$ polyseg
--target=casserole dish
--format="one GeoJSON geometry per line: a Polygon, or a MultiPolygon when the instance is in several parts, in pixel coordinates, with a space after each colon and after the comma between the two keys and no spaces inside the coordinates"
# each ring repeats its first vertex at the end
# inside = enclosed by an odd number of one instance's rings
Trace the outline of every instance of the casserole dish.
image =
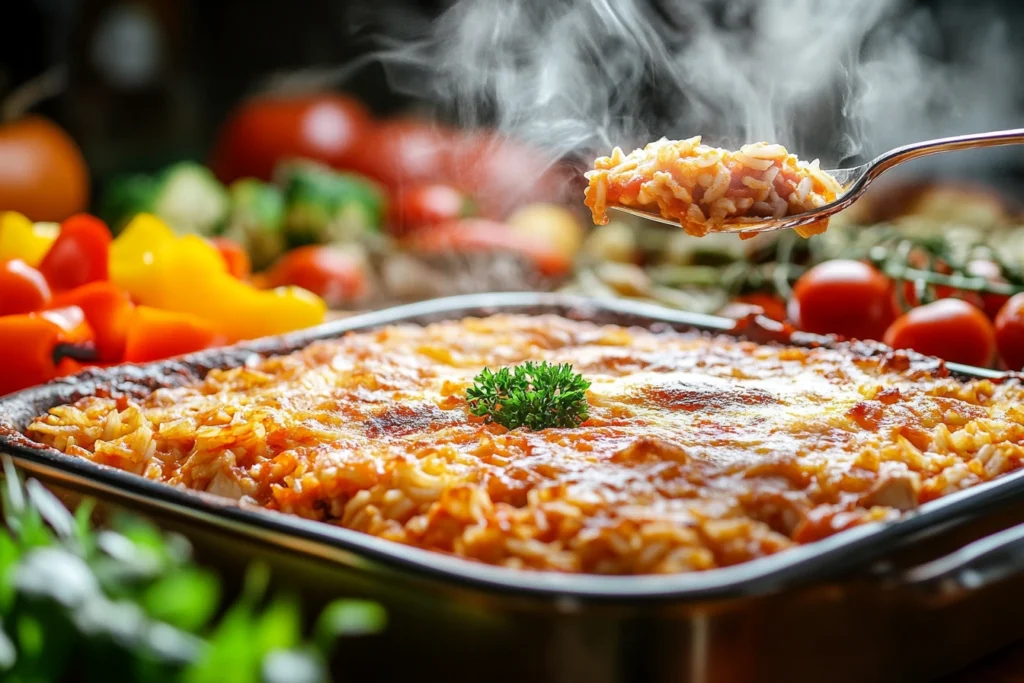
{"type": "MultiPolygon", "coordinates": [[[[381,600],[390,611],[392,626],[382,641],[349,654],[343,666],[350,677],[364,668],[371,678],[452,679],[542,680],[563,681],[667,680],[718,681],[763,680],[920,680],[962,665],[1020,635],[1011,597],[1024,591],[1024,583],[1016,579],[1024,530],[1011,526],[1024,515],[1013,503],[1020,498],[1022,471],[939,498],[892,522],[867,524],[768,557],[710,571],[662,576],[606,576],[513,571],[400,545],[351,530],[239,505],[226,499],[172,487],[66,455],[31,441],[21,433],[32,419],[53,407],[109,387],[134,396],[193,380],[211,369],[239,366],[254,354],[278,354],[347,332],[403,322],[420,323],[505,312],[544,313],[629,326],[666,325],[805,345],[830,343],[822,338],[786,334],[784,330],[624,302],[517,293],[480,295],[433,301],[358,316],[296,334],[141,367],[124,366],[94,371],[22,392],[0,401],[0,449],[29,473],[53,484],[142,509],[190,532],[202,553],[230,565],[257,552],[310,592],[343,593],[381,600]]],[[[999,377],[998,373],[949,365],[965,377],[999,377]]]]}

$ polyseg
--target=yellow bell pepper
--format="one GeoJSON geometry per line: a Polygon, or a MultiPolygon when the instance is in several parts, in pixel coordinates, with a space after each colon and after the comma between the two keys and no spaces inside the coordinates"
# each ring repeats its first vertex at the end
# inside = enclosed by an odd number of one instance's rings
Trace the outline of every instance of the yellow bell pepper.
{"type": "Polygon", "coordinates": [[[54,223],[34,223],[22,214],[10,211],[0,213],[0,262],[19,258],[33,267],[37,268],[59,234],[59,225],[54,223]]]}
{"type": "Polygon", "coordinates": [[[307,291],[293,287],[267,291],[260,290],[230,275],[224,260],[214,246],[197,235],[176,236],[159,219],[149,215],[141,215],[130,223],[111,246],[110,279],[129,292],[139,304],[194,315],[207,321],[221,334],[233,341],[283,333],[322,323],[328,307],[323,300],[307,291]]]}

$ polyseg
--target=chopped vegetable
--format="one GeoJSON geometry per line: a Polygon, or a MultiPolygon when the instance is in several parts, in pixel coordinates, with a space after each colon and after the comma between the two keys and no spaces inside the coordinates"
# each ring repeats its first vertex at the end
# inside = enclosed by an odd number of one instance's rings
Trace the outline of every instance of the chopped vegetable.
{"type": "Polygon", "coordinates": [[[997,346],[1003,362],[1008,369],[1015,371],[1024,370],[1024,293],[1014,295],[1009,299],[999,312],[995,320],[995,331],[997,346]]]}
{"type": "Polygon", "coordinates": [[[111,242],[111,234],[107,227],[101,220],[86,214],[79,214],[69,218],[62,223],[59,235],[42,261],[39,268],[53,289],[59,291],[71,289],[90,282],[106,280],[108,276],[109,249],[111,242]]]}
{"type": "Polygon", "coordinates": [[[353,240],[380,232],[384,210],[384,197],[380,188],[368,180],[359,176],[335,172],[326,167],[306,162],[289,164],[282,169],[282,184],[284,188],[286,205],[285,226],[287,241],[291,246],[353,240]]]}
{"type": "Polygon", "coordinates": [[[275,186],[252,178],[247,178],[234,182],[229,189],[231,197],[232,211],[224,236],[234,240],[245,246],[253,265],[257,269],[266,268],[286,250],[284,227],[285,204],[281,190],[275,186]]]}
{"type": "Polygon", "coordinates": [[[53,379],[60,374],[59,365],[65,357],[87,359],[95,357],[92,332],[87,324],[83,311],[75,306],[58,309],[15,315],[0,316],[0,355],[4,360],[4,370],[0,374],[0,395],[8,393],[53,379]]]}
{"type": "Polygon", "coordinates": [[[23,215],[12,211],[0,212],[0,261],[20,259],[32,267],[37,268],[58,235],[59,226],[51,223],[34,223],[23,215]]]}
{"type": "Polygon", "coordinates": [[[0,263],[0,316],[13,314],[28,313],[48,306],[51,299],[51,291],[42,273],[18,258],[0,263]]]}
{"type": "Polygon", "coordinates": [[[309,245],[289,251],[268,271],[266,279],[268,286],[275,287],[293,285],[303,288],[323,298],[329,307],[336,308],[358,301],[367,295],[369,290],[368,266],[364,260],[350,250],[334,246],[309,245]]]}
{"type": "Polygon", "coordinates": [[[194,162],[186,161],[172,165],[155,177],[135,175],[113,181],[102,202],[104,216],[116,230],[140,213],[153,213],[165,221],[178,233],[193,233],[207,236],[216,234],[223,230],[230,211],[229,194],[208,168],[194,162]]]}
{"type": "Polygon", "coordinates": [[[898,313],[892,282],[871,265],[857,261],[836,259],[817,265],[801,276],[795,284],[789,304],[789,317],[799,329],[819,334],[836,334],[848,338],[880,340],[898,313]]]}
{"type": "Polygon", "coordinates": [[[942,358],[948,361],[984,367],[991,363],[996,347],[996,336],[992,324],[982,311],[968,302],[954,298],[946,298],[914,308],[901,316],[886,331],[884,338],[885,344],[898,349],[912,349],[920,353],[942,358]]]}
{"type": "Polygon", "coordinates": [[[575,215],[566,208],[552,204],[532,204],[524,207],[516,211],[507,219],[507,223],[514,233],[536,242],[548,245],[570,259],[575,258],[581,247],[584,235],[583,226],[575,215]]]}
{"type": "Polygon", "coordinates": [[[212,325],[192,314],[167,311],[141,305],[135,307],[129,318],[126,332],[123,358],[125,362],[145,362],[163,359],[209,348],[218,342],[218,336],[212,325]]]}
{"type": "Polygon", "coordinates": [[[77,306],[82,310],[88,323],[94,334],[98,360],[106,362],[116,362],[122,360],[124,352],[129,321],[134,307],[127,292],[109,281],[96,281],[56,295],[53,302],[53,307],[77,306]]]}
{"type": "Polygon", "coordinates": [[[224,237],[214,237],[209,241],[215,246],[225,262],[229,273],[238,279],[245,280],[251,275],[252,268],[248,253],[239,243],[231,239],[224,237]]]}
{"type": "Polygon", "coordinates": [[[525,426],[535,431],[555,427],[577,427],[588,418],[588,405],[586,395],[590,382],[574,371],[570,364],[555,365],[545,362],[535,363],[531,361],[513,368],[503,367],[496,373],[487,368],[474,378],[474,383],[466,392],[467,405],[472,414],[511,429],[525,426]]]}
{"type": "Polygon", "coordinates": [[[360,600],[337,600],[326,605],[307,636],[303,631],[298,602],[286,595],[266,596],[270,575],[264,565],[252,565],[243,578],[242,596],[222,610],[221,579],[193,562],[189,544],[182,536],[166,534],[142,519],[125,514],[113,516],[110,528],[96,529],[91,521],[92,503],[87,501],[74,513],[34,479],[23,484],[9,459],[4,455],[3,526],[0,530],[0,679],[14,683],[57,683],[61,681],[145,681],[149,683],[269,683],[292,682],[325,683],[329,680],[328,659],[338,636],[373,634],[385,629],[386,616],[380,605],[360,600]]]}
{"type": "Polygon", "coordinates": [[[136,218],[115,241],[111,253],[111,277],[114,282],[128,291],[139,304],[195,315],[213,325],[215,330],[231,341],[273,335],[311,326],[323,321],[326,307],[323,301],[307,291],[295,287],[261,291],[231,276],[222,257],[210,243],[194,234],[176,237],[156,218],[145,214],[136,218]]]}
{"type": "Polygon", "coordinates": [[[510,253],[526,259],[542,275],[553,277],[565,275],[572,270],[572,259],[550,245],[512,232],[507,225],[483,219],[471,218],[439,225],[428,231],[424,231],[408,236],[402,244],[414,251],[427,254],[470,253],[510,253]]]}
{"type": "Polygon", "coordinates": [[[389,219],[389,231],[395,235],[405,235],[437,224],[471,215],[473,210],[473,204],[466,195],[451,186],[439,184],[428,184],[402,188],[396,192],[392,203],[389,219]]]}

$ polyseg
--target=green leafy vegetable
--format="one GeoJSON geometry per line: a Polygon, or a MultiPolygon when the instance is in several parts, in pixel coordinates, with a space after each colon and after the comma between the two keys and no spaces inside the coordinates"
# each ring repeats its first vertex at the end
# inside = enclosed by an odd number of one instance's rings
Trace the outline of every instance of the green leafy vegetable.
{"type": "Polygon", "coordinates": [[[495,372],[486,367],[474,380],[474,385],[467,390],[466,397],[471,413],[511,429],[525,426],[534,431],[554,427],[578,427],[588,416],[588,405],[585,394],[591,383],[574,371],[571,365],[527,362],[512,369],[505,367],[495,372]]]}
{"type": "Polygon", "coordinates": [[[285,228],[289,246],[294,247],[309,244],[356,241],[379,237],[384,211],[384,195],[378,186],[364,177],[348,173],[340,173],[328,167],[307,160],[284,164],[277,173],[284,192],[286,205],[285,228]]]}
{"type": "Polygon", "coordinates": [[[145,681],[149,683],[319,683],[327,680],[327,658],[336,636],[377,632],[385,626],[381,607],[359,600],[338,600],[326,606],[310,634],[304,634],[299,603],[289,596],[267,596],[269,570],[263,565],[252,566],[246,576],[241,597],[216,619],[221,607],[221,584],[214,574],[193,564],[188,544],[182,537],[168,534],[135,517],[115,518],[108,529],[96,530],[91,522],[89,505],[82,505],[73,516],[55,495],[33,480],[23,486],[9,459],[4,458],[3,526],[0,530],[0,680],[16,683],[54,683],[75,680],[145,681]]]}
{"type": "Polygon", "coordinates": [[[229,187],[232,209],[225,235],[243,245],[248,251],[254,268],[258,270],[266,268],[286,250],[286,243],[284,227],[285,205],[283,193],[277,186],[251,178],[245,178],[235,182],[229,187]]]}

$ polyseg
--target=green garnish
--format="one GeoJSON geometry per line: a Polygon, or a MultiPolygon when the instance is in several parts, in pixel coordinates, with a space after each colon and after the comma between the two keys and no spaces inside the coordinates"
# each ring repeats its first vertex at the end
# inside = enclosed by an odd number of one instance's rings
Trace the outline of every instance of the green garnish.
{"type": "Polygon", "coordinates": [[[474,385],[467,390],[466,396],[471,414],[511,429],[525,426],[535,431],[555,427],[577,427],[588,418],[588,404],[585,394],[591,383],[574,371],[570,364],[555,365],[545,362],[528,362],[513,368],[504,367],[495,372],[487,368],[474,378],[474,385]]]}
{"type": "Polygon", "coordinates": [[[380,604],[358,600],[338,600],[327,605],[309,632],[304,627],[299,601],[288,593],[268,594],[269,569],[255,563],[245,576],[240,596],[225,606],[220,577],[193,562],[186,539],[165,533],[139,518],[119,515],[99,529],[92,524],[92,507],[85,502],[72,514],[54,494],[32,479],[23,484],[8,457],[2,456],[0,466],[0,680],[16,683],[58,683],[101,680],[155,683],[326,683],[330,678],[328,660],[337,636],[377,633],[385,626],[386,616],[380,604]]]}

